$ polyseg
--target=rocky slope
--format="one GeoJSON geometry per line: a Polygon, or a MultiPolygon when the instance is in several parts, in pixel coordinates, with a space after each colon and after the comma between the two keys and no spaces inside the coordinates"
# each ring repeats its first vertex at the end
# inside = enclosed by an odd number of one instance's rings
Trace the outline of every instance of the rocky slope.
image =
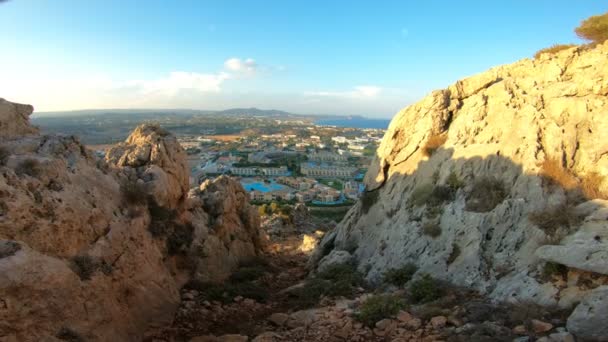
{"type": "Polygon", "coordinates": [[[568,328],[580,337],[603,340],[608,340],[604,322],[608,298],[605,294],[608,281],[608,196],[608,140],[604,137],[608,129],[608,42],[591,49],[581,47],[501,66],[457,82],[446,89],[435,91],[419,102],[402,110],[394,117],[365,179],[367,192],[334,231],[325,236],[311,261],[319,265],[354,261],[370,281],[379,283],[385,271],[411,263],[418,265],[417,277],[424,273],[459,286],[473,288],[495,300],[521,304],[531,302],[570,309],[576,307],[568,321],[568,328]]]}
{"type": "Polygon", "coordinates": [[[110,150],[105,161],[97,159],[75,137],[41,135],[27,122],[33,107],[0,100],[0,341],[78,340],[106,341],[140,340],[144,331],[170,323],[179,304],[179,289],[188,279],[223,280],[238,263],[259,253],[264,241],[259,229],[259,215],[248,203],[246,194],[238,182],[223,177],[209,182],[188,193],[188,170],[184,152],[173,135],[154,125],[139,126],[125,142],[110,150]]]}

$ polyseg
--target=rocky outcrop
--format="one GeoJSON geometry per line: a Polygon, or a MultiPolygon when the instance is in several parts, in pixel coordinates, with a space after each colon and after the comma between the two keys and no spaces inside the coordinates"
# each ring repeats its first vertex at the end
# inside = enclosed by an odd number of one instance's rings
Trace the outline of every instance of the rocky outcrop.
{"type": "Polygon", "coordinates": [[[435,91],[421,101],[402,110],[393,119],[365,179],[367,192],[334,231],[325,236],[311,261],[315,264],[333,250],[349,250],[371,282],[380,282],[385,271],[411,262],[419,266],[418,275],[425,273],[460,286],[473,288],[497,300],[524,303],[529,302],[570,307],[580,301],[593,287],[582,286],[574,278],[586,271],[595,272],[594,278],[605,279],[606,247],[604,236],[608,228],[606,203],[594,199],[606,196],[608,188],[608,141],[604,136],[608,127],[608,43],[592,48],[574,48],[555,54],[546,54],[535,60],[526,59],[510,65],[500,66],[478,75],[457,82],[446,89],[435,91]],[[546,275],[549,261],[569,267],[568,277],[546,275]]]}
{"type": "Polygon", "coordinates": [[[179,287],[193,275],[215,280],[224,276],[207,270],[203,265],[223,263],[229,257],[228,268],[259,252],[260,245],[256,212],[240,200],[244,192],[238,183],[229,179],[219,180],[197,192],[199,200],[214,194],[224,200],[223,205],[188,205],[188,172],[184,153],[174,137],[156,125],[139,126],[126,142],[111,150],[106,162],[95,157],[75,137],[38,135],[36,129],[19,120],[15,113],[26,119],[32,110],[30,106],[16,105],[3,101],[0,105],[2,159],[0,163],[0,340],[20,341],[80,338],[88,341],[141,340],[143,332],[170,323],[179,304],[179,287]],[[217,256],[202,256],[202,249],[217,253],[217,256]]]}
{"type": "Polygon", "coordinates": [[[135,171],[137,178],[143,180],[146,190],[159,206],[175,208],[175,206],[185,199],[184,195],[188,193],[189,183],[189,172],[186,160],[186,154],[177,141],[175,137],[158,125],[151,124],[139,126],[130,134],[126,141],[115,146],[108,150],[105,159],[109,164],[119,167],[128,167],[135,171]]]}
{"type": "Polygon", "coordinates": [[[249,204],[249,197],[240,183],[227,176],[221,176],[213,180],[207,180],[201,184],[199,189],[190,192],[189,197],[191,221],[195,227],[194,239],[199,242],[193,245],[192,253],[198,253],[200,258],[194,273],[195,278],[202,281],[220,281],[226,279],[239,262],[256,255],[266,245],[266,237],[260,229],[260,220],[259,215],[255,207],[249,204]]]}
{"type": "Polygon", "coordinates": [[[0,138],[8,138],[31,134],[38,134],[38,129],[30,125],[29,124],[29,117],[33,111],[33,107],[29,105],[13,103],[0,98],[0,138]]]}

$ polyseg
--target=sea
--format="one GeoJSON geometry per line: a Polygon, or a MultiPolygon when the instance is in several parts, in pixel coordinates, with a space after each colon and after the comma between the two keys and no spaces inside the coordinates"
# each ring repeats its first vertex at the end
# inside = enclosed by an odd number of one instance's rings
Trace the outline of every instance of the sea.
{"type": "Polygon", "coordinates": [[[342,127],[359,128],[384,129],[387,129],[390,123],[390,119],[375,119],[355,117],[354,118],[347,117],[343,118],[322,119],[314,121],[316,125],[326,125],[342,127]]]}

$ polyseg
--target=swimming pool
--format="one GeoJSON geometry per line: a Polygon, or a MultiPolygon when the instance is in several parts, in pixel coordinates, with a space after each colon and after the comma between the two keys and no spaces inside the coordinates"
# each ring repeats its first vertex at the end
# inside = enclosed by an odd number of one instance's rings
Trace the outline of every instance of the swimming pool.
{"type": "Polygon", "coordinates": [[[255,191],[254,190],[266,193],[267,192],[287,189],[289,187],[283,186],[285,185],[278,184],[273,181],[270,183],[266,183],[262,181],[249,181],[241,180],[241,184],[247,192],[255,191]]]}

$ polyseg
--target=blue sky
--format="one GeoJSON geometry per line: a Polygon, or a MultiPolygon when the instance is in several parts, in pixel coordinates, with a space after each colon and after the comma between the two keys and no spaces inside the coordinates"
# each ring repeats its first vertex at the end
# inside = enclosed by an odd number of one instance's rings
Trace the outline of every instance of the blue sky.
{"type": "Polygon", "coordinates": [[[572,31],[583,18],[608,11],[606,1],[541,0],[467,1],[268,1],[52,0],[11,0],[0,4],[0,75],[0,97],[33,104],[38,111],[96,108],[178,108],[219,109],[237,107],[275,108],[301,113],[356,114],[389,118],[399,109],[414,102],[432,90],[445,87],[460,78],[480,72],[492,66],[530,57],[539,49],[557,43],[580,42],[572,31]]]}

